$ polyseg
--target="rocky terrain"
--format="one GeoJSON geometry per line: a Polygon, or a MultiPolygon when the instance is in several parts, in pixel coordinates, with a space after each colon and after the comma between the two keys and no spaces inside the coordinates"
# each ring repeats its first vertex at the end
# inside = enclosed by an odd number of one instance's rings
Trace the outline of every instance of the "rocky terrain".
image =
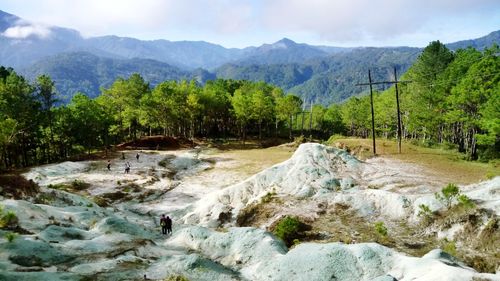
{"type": "MultiPolygon", "coordinates": [[[[192,280],[500,280],[500,265],[498,218],[500,211],[500,177],[468,186],[458,186],[462,197],[454,197],[447,201],[435,196],[448,184],[420,167],[381,157],[360,161],[345,151],[319,144],[307,143],[300,146],[288,160],[273,165],[272,161],[239,159],[235,153],[206,148],[189,150],[140,152],[139,160],[135,159],[136,150],[124,152],[125,159],[112,159],[110,172],[106,167],[106,160],[60,163],[32,168],[21,176],[38,184],[39,191],[23,194],[7,194],[5,186],[1,191],[0,204],[3,208],[3,218],[12,210],[16,218],[2,219],[0,237],[0,280],[165,280],[174,276],[182,276],[192,280]],[[271,233],[286,217],[293,217],[305,226],[290,244],[271,233]],[[173,235],[167,236],[160,235],[159,216],[168,213],[174,220],[173,235]],[[125,162],[131,163],[131,173],[124,173],[125,162]]],[[[264,159],[273,158],[272,150],[263,150],[264,159]]]]}

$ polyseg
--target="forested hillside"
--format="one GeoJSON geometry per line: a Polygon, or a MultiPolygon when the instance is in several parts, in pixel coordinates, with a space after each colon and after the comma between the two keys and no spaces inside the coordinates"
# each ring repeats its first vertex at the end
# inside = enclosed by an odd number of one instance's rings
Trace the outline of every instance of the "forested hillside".
{"type": "MultiPolygon", "coordinates": [[[[126,61],[103,60],[84,53],[81,62],[63,68],[67,75],[73,75],[85,84],[99,76],[107,77],[109,86],[101,88],[99,97],[91,98],[85,93],[76,94],[68,104],[56,107],[59,97],[56,91],[57,80],[45,75],[38,76],[35,83],[31,83],[11,69],[0,68],[0,130],[1,162],[4,168],[31,165],[65,158],[73,154],[100,148],[144,135],[157,134],[186,138],[201,137],[239,137],[244,140],[250,135],[262,139],[266,137],[280,137],[291,138],[299,133],[325,138],[333,134],[345,134],[353,136],[369,137],[371,121],[369,96],[351,98],[341,105],[334,104],[326,107],[318,103],[313,104],[268,83],[243,80],[211,80],[202,85],[194,81],[159,80],[167,74],[153,72],[157,62],[138,59],[138,64],[147,65],[150,80],[157,81],[157,85],[150,84],[139,73],[130,75],[124,70],[123,77],[113,80],[103,69],[81,77],[89,65],[114,64],[118,70],[127,69],[126,61]]],[[[500,115],[500,67],[499,48],[496,44],[482,52],[471,48],[452,52],[437,40],[424,49],[415,62],[401,78],[413,82],[400,87],[404,139],[427,145],[445,144],[462,152],[470,159],[488,160],[499,157],[500,115]]],[[[394,138],[396,130],[394,88],[375,94],[375,124],[378,137],[394,138]]],[[[399,53],[395,52],[394,60],[380,55],[376,61],[396,60],[399,53]]],[[[184,73],[174,69],[174,79],[181,79],[184,73]]],[[[371,71],[389,72],[391,68],[375,68],[371,71]]],[[[327,69],[328,65],[316,65],[327,69]]],[[[200,75],[208,75],[201,70],[200,75]]]]}
{"type": "Polygon", "coordinates": [[[119,77],[128,77],[134,73],[138,73],[153,86],[165,80],[177,80],[197,78],[191,73],[158,61],[147,59],[129,59],[129,60],[100,57],[87,52],[78,52],[76,53],[65,53],[42,60],[23,72],[29,80],[33,81],[38,75],[47,74],[54,80],[59,96],[59,101],[67,104],[75,93],[81,92],[93,98],[99,95],[101,87],[108,87],[119,77]]]}
{"type": "MultiPolygon", "coordinates": [[[[413,82],[399,87],[403,125],[403,137],[426,145],[445,144],[465,153],[469,159],[479,159],[486,160],[500,157],[500,65],[499,48],[497,44],[481,52],[473,48],[463,49],[452,52],[439,41],[435,41],[425,48],[411,67],[401,78],[413,82]]],[[[395,88],[377,94],[374,98],[376,131],[380,136],[395,137],[397,123],[396,115],[395,88]]],[[[344,119],[349,134],[367,137],[370,129],[369,96],[359,98],[351,98],[342,106],[344,119]]]]}
{"type": "Polygon", "coordinates": [[[245,66],[232,64],[223,66],[216,70],[217,77],[229,79],[242,79],[256,81],[265,81],[283,88],[287,91],[296,94],[309,103],[319,103],[327,105],[336,102],[340,102],[365,90],[357,86],[358,83],[367,83],[367,71],[371,68],[375,80],[388,80],[390,71],[395,65],[401,73],[406,71],[421,51],[421,49],[415,48],[402,47],[400,48],[360,48],[347,52],[339,52],[327,58],[315,59],[302,64],[255,65],[245,66]]]}

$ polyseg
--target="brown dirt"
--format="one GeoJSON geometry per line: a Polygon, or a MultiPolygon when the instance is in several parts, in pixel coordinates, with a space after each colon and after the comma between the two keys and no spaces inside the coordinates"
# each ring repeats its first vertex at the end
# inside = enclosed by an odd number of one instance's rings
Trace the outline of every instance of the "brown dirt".
{"type": "Polygon", "coordinates": [[[9,198],[17,199],[17,200],[21,199],[25,199],[26,197],[33,196],[37,194],[39,190],[39,186],[34,182],[32,180],[28,180],[22,176],[18,174],[2,174],[0,177],[0,195],[9,198]]]}
{"type": "Polygon", "coordinates": [[[161,136],[151,136],[145,137],[132,141],[123,143],[116,146],[117,150],[130,149],[150,149],[169,150],[178,149],[184,147],[191,147],[195,145],[195,143],[189,140],[164,136],[160,135],[161,136]]]}

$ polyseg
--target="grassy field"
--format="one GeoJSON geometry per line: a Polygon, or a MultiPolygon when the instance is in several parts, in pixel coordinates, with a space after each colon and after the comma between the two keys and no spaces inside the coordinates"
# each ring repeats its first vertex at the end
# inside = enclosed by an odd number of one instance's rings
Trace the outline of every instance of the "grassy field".
{"type": "MultiPolygon", "coordinates": [[[[402,152],[400,155],[397,150],[397,141],[382,139],[376,139],[376,145],[377,155],[383,157],[387,157],[422,166],[427,169],[431,173],[446,180],[444,181],[460,184],[468,184],[491,178],[500,175],[500,166],[498,161],[494,163],[482,163],[462,160],[463,155],[455,151],[446,149],[436,148],[428,148],[414,145],[404,142],[402,145],[402,152]]],[[[332,144],[337,143],[345,143],[351,150],[360,151],[362,157],[372,157],[372,139],[346,138],[339,138],[334,140],[332,144]]]]}
{"type": "Polygon", "coordinates": [[[280,163],[290,158],[296,149],[293,148],[274,146],[266,148],[261,148],[259,143],[256,141],[249,141],[244,145],[239,141],[231,141],[223,144],[211,147],[215,150],[204,152],[221,159],[234,160],[237,162],[230,166],[224,168],[227,170],[231,170],[236,172],[240,172],[245,174],[252,175],[261,171],[278,163],[280,163]]]}

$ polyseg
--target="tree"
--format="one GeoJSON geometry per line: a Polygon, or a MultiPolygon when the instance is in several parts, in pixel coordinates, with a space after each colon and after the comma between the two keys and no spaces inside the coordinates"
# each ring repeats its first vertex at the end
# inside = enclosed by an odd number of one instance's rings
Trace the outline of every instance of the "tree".
{"type": "Polygon", "coordinates": [[[102,146],[106,142],[108,129],[108,118],[103,109],[96,101],[89,98],[85,95],[81,93],[77,93],[72,99],[68,106],[71,116],[71,133],[76,143],[83,145],[87,150],[90,155],[91,149],[102,146]]]}
{"type": "Polygon", "coordinates": [[[465,135],[465,147],[470,159],[475,160],[478,158],[477,149],[477,144],[488,145],[494,145],[498,140],[498,123],[494,122],[500,118],[498,111],[498,101],[500,77],[498,70],[500,67],[500,58],[496,55],[499,51],[498,46],[494,46],[490,49],[485,51],[483,58],[472,65],[470,67],[465,75],[455,87],[451,91],[452,95],[448,99],[452,109],[449,114],[449,118],[456,122],[460,122],[463,127],[465,135]]]}
{"type": "Polygon", "coordinates": [[[345,133],[345,127],[344,123],[342,119],[342,109],[340,105],[336,104],[333,104],[329,106],[324,115],[323,121],[321,123],[320,127],[321,131],[326,132],[328,136],[335,134],[341,134],[345,133]]]}
{"type": "Polygon", "coordinates": [[[110,88],[103,90],[102,98],[99,101],[113,117],[117,124],[110,128],[112,134],[118,136],[121,140],[125,134],[124,128],[128,128],[128,137],[135,139],[138,128],[140,115],[140,103],[141,97],[150,91],[149,86],[139,74],[136,73],[131,75],[128,79],[119,78],[112,84],[110,88]]]}
{"type": "Polygon", "coordinates": [[[412,105],[410,108],[410,113],[417,123],[418,130],[423,134],[423,139],[429,138],[430,139],[434,138],[439,141],[442,141],[444,102],[444,96],[438,90],[436,86],[439,82],[439,75],[446,69],[448,65],[454,58],[453,54],[445,45],[438,41],[432,41],[422,52],[408,72],[408,79],[414,82],[406,88],[411,92],[412,105]]]}
{"type": "Polygon", "coordinates": [[[251,118],[257,121],[259,129],[259,140],[263,139],[262,138],[262,123],[266,120],[271,120],[274,114],[274,108],[273,101],[271,96],[267,95],[261,90],[254,90],[251,96],[251,105],[249,105],[251,110],[251,118]]]}
{"type": "Polygon", "coordinates": [[[302,104],[302,100],[297,96],[293,94],[288,94],[283,98],[279,98],[276,102],[276,114],[280,120],[284,120],[288,119],[289,127],[289,138],[292,139],[293,120],[293,116],[301,111],[302,104]]]}
{"type": "Polygon", "coordinates": [[[9,74],[0,80],[0,115],[2,122],[6,127],[4,129],[4,140],[8,140],[4,144],[2,155],[4,166],[9,168],[13,166],[18,167],[25,166],[37,162],[37,154],[39,131],[41,125],[39,116],[40,108],[40,104],[36,99],[34,87],[28,83],[28,81],[11,69],[8,69],[9,74]]]}
{"type": "Polygon", "coordinates": [[[52,121],[52,109],[54,105],[57,101],[56,97],[55,84],[49,76],[45,75],[42,75],[37,78],[37,85],[36,83],[37,93],[41,102],[41,109],[44,114],[47,118],[50,142],[49,142],[47,147],[48,149],[47,162],[49,162],[51,158],[51,147],[54,142],[54,135],[52,121]]]}
{"type": "Polygon", "coordinates": [[[248,123],[251,118],[253,112],[252,107],[252,103],[251,96],[242,92],[241,88],[235,91],[235,92],[232,98],[231,97],[231,102],[235,116],[239,124],[240,124],[243,138],[243,143],[245,143],[246,137],[246,127],[248,123]]]}

